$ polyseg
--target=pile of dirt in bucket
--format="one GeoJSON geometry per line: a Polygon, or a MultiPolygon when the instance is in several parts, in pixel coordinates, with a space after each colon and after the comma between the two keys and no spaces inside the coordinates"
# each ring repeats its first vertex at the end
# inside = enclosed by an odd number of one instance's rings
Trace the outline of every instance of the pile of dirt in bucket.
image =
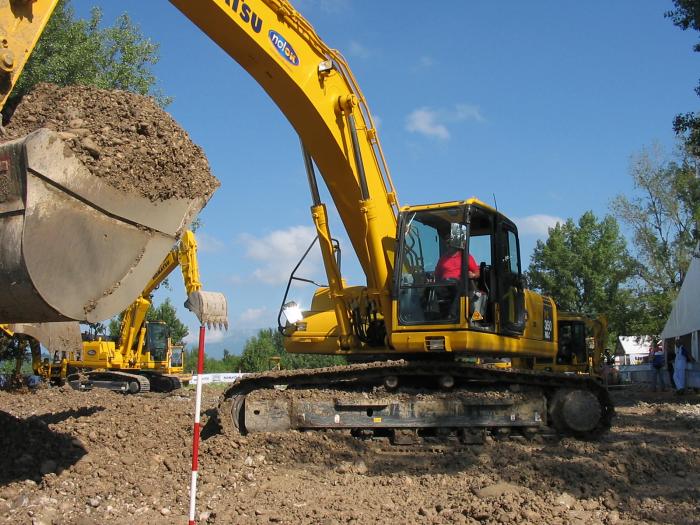
{"type": "Polygon", "coordinates": [[[119,90],[108,90],[87,86],[74,86],[62,87],[46,83],[38,85],[20,101],[6,126],[4,140],[17,139],[40,128],[47,128],[56,132],[90,171],[110,185],[124,192],[138,194],[154,202],[175,198],[189,199],[201,196],[209,197],[219,185],[219,181],[211,174],[207,159],[202,149],[194,143],[176,121],[151,98],[119,90]]]}

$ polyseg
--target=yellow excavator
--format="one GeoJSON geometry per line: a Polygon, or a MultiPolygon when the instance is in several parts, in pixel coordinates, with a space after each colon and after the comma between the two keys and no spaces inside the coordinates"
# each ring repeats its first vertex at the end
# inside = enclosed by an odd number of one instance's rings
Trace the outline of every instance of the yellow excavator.
{"type": "Polygon", "coordinates": [[[180,388],[191,377],[183,371],[183,345],[172,345],[168,325],[162,321],[146,321],[146,314],[151,305],[151,295],[176,267],[180,266],[188,298],[187,308],[208,311],[207,323],[217,328],[228,328],[226,299],[220,292],[203,292],[199,276],[196,239],[193,233],[187,229],[176,247],[171,250],[141,294],[124,313],[120,325],[119,334],[116,340],[85,334],[86,339],[81,346],[69,351],[54,351],[51,359],[45,359],[39,363],[33,358],[35,372],[46,379],[56,383],[68,382],[73,388],[80,390],[103,388],[135,394],[149,391],[166,392],[180,388]],[[191,300],[207,304],[190,305],[191,300]]]}
{"type": "Polygon", "coordinates": [[[609,428],[614,411],[607,391],[598,381],[586,376],[535,370],[535,360],[556,357],[558,350],[558,309],[551,299],[524,289],[517,226],[502,213],[476,198],[400,207],[368,105],[343,56],[325,44],[310,24],[285,0],[170,0],[178,9],[245,69],[278,106],[299,135],[311,196],[311,214],[329,284],[317,289],[310,306],[304,310],[285,296],[279,322],[289,352],[344,355],[360,362],[350,366],[318,370],[276,371],[244,378],[225,392],[218,419],[225,428],[234,427],[240,432],[281,431],[292,429],[349,429],[364,436],[387,436],[398,443],[415,442],[428,437],[453,434],[468,442],[487,434],[557,432],[585,437],[595,436],[609,428]],[[341,275],[339,244],[334,240],[318,186],[317,169],[323,179],[366,277],[366,283],[349,287],[341,275]],[[489,369],[464,363],[466,356],[518,358],[521,366],[509,370],[489,369]],[[479,262],[478,272],[469,268],[471,255],[479,262]]]}
{"type": "MultiPolygon", "coordinates": [[[[558,319],[558,347],[556,356],[552,357],[535,359],[533,369],[553,372],[587,374],[600,378],[605,359],[604,354],[607,343],[607,319],[601,315],[595,317],[571,312],[559,312],[558,319]]],[[[519,366],[520,364],[516,359],[512,366],[519,366]]]]}
{"type": "Polygon", "coordinates": [[[242,378],[226,392],[220,410],[220,422],[244,432],[296,429],[350,429],[366,435],[386,435],[397,441],[414,441],[431,435],[453,433],[467,440],[486,431],[505,433],[551,431],[583,436],[593,436],[607,429],[614,411],[606,388],[589,376],[535,370],[535,359],[554,358],[558,351],[558,309],[551,299],[524,289],[517,226],[502,213],[476,198],[400,207],[368,105],[343,56],[326,45],[313,28],[286,0],[171,1],[256,80],[283,112],[299,135],[311,196],[311,212],[328,282],[317,290],[309,307],[302,309],[285,295],[280,323],[288,352],[344,355],[361,362],[347,367],[310,371],[280,371],[242,378]],[[338,245],[331,234],[326,207],[318,187],[317,170],[323,179],[366,277],[366,283],[350,287],[342,278],[338,245]],[[519,358],[521,367],[508,370],[488,369],[463,363],[464,356],[519,358]],[[471,255],[479,271],[469,269],[471,255]]]}
{"type": "Polygon", "coordinates": [[[479,364],[486,366],[500,368],[524,367],[542,371],[575,374],[587,374],[602,380],[602,370],[605,358],[605,346],[607,342],[607,319],[603,316],[595,317],[583,314],[559,311],[558,316],[558,349],[555,357],[537,358],[531,363],[527,361],[523,362],[517,358],[513,359],[479,360],[479,364]]]}

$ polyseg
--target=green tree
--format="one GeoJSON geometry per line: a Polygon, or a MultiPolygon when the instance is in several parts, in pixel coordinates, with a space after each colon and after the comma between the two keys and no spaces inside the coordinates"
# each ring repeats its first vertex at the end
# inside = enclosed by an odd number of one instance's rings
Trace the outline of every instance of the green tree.
{"type": "Polygon", "coordinates": [[[243,372],[256,372],[268,370],[270,367],[270,358],[275,357],[281,357],[283,351],[282,336],[278,331],[271,329],[263,329],[258,332],[257,336],[254,336],[247,341],[241,357],[240,365],[243,372]]]}
{"type": "Polygon", "coordinates": [[[182,323],[177,316],[176,310],[169,298],[166,298],[165,301],[155,308],[151,306],[146,315],[146,321],[162,321],[166,323],[170,330],[170,334],[173,344],[177,345],[182,344],[183,340],[189,333],[187,326],[182,323]]]}
{"type": "MultiPolygon", "coordinates": [[[[683,138],[690,153],[696,156],[700,156],[700,115],[696,112],[688,112],[676,116],[673,123],[675,132],[683,138]]],[[[666,17],[670,18],[675,25],[683,30],[692,29],[696,31],[700,31],[700,2],[697,0],[673,0],[675,9],[665,13],[666,17]]],[[[693,47],[694,52],[700,52],[700,43],[696,43],[693,47]]],[[[700,83],[695,89],[696,94],[700,95],[700,83]]]]}
{"type": "Polygon", "coordinates": [[[226,371],[235,372],[239,370],[241,361],[241,356],[234,355],[230,353],[226,348],[223,352],[223,357],[222,361],[224,365],[226,371]]]}
{"type": "Polygon", "coordinates": [[[240,367],[243,372],[256,372],[269,370],[271,366],[271,358],[280,358],[280,364],[283,369],[316,368],[339,365],[346,363],[345,357],[339,356],[296,354],[287,353],[283,346],[284,337],[275,329],[261,329],[258,334],[247,341],[240,360],[240,367]]]}
{"type": "Polygon", "coordinates": [[[121,15],[111,27],[101,27],[102,11],[93,7],[89,20],[77,19],[69,0],[61,0],[57,6],[22,73],[8,102],[8,107],[13,107],[22,96],[38,83],[49,82],[64,86],[79,84],[108,89],[118,89],[153,96],[162,105],[167,105],[170,101],[156,86],[157,81],[152,72],[152,66],[158,62],[158,45],[142,35],[140,29],[132,23],[127,14],[121,15]]]}
{"type": "Polygon", "coordinates": [[[663,160],[663,154],[658,148],[654,150],[644,150],[633,158],[630,169],[636,192],[630,197],[621,194],[615,198],[611,206],[614,213],[631,230],[634,248],[633,254],[637,279],[636,295],[638,301],[646,306],[646,319],[647,333],[654,334],[661,331],[687,271],[692,254],[698,239],[696,228],[700,213],[700,181],[696,178],[694,162],[683,152],[678,159],[670,161],[663,160]]]}
{"type": "Polygon", "coordinates": [[[591,210],[581,216],[577,224],[571,219],[550,229],[547,240],[537,242],[527,275],[529,286],[535,290],[552,297],[560,310],[591,314],[605,314],[608,318],[611,333],[627,332],[632,312],[632,298],[625,284],[633,275],[633,265],[627,251],[625,239],[621,234],[616,220],[611,215],[598,220],[591,210]]]}

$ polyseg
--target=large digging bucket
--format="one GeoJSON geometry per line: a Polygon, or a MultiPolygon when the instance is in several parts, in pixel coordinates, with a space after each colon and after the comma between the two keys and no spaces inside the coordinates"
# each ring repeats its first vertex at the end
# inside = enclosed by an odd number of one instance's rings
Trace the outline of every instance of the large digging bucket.
{"type": "Polygon", "coordinates": [[[21,139],[0,145],[0,322],[43,322],[73,320],[96,322],[109,318],[124,310],[139,295],[179,236],[205,204],[210,195],[189,199],[171,199],[160,202],[153,202],[137,194],[124,192],[108,185],[91,173],[55,132],[41,129],[21,139]]]}
{"type": "Polygon", "coordinates": [[[16,334],[25,334],[31,336],[47,349],[52,356],[56,351],[60,357],[64,351],[68,356],[70,352],[78,352],[82,347],[82,340],[80,326],[77,322],[56,322],[54,323],[21,323],[11,324],[7,327],[16,334]]]}

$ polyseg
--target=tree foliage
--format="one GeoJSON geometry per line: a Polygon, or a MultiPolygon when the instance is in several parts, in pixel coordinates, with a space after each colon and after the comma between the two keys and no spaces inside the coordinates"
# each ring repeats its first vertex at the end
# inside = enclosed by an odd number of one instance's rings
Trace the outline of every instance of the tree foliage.
{"type": "MultiPolygon", "coordinates": [[[[683,137],[689,152],[696,156],[700,156],[700,115],[696,112],[687,112],[676,116],[673,123],[675,132],[683,137]]],[[[696,31],[700,31],[700,2],[697,0],[673,0],[675,9],[667,12],[665,16],[671,19],[676,26],[684,30],[692,29],[696,31]]],[[[700,43],[696,43],[693,47],[695,52],[700,52],[700,43]]],[[[695,87],[695,91],[700,97],[700,83],[695,87]]]]}
{"type": "Polygon", "coordinates": [[[272,358],[279,358],[280,366],[284,369],[315,368],[339,365],[345,363],[345,358],[338,356],[315,355],[301,354],[289,354],[284,348],[282,335],[275,329],[264,329],[259,331],[258,335],[249,339],[246,344],[240,360],[240,367],[242,372],[256,372],[269,370],[273,363],[272,358]]]}
{"type": "Polygon", "coordinates": [[[696,227],[700,214],[700,182],[696,177],[694,164],[684,153],[678,160],[668,161],[662,160],[662,153],[657,148],[653,150],[644,150],[633,158],[631,172],[636,192],[633,196],[618,195],[611,206],[614,213],[631,231],[634,250],[637,301],[646,306],[646,333],[655,334],[660,332],[669,314],[674,300],[681,286],[698,238],[696,227]]]}
{"type": "MultiPolygon", "coordinates": [[[[204,372],[209,373],[232,372],[239,372],[241,357],[230,353],[227,349],[224,349],[224,354],[222,359],[218,359],[205,355],[203,366],[204,372]]],[[[198,365],[198,348],[195,347],[187,352],[185,360],[184,369],[191,372],[196,373],[198,365]]]]}
{"type": "Polygon", "coordinates": [[[107,89],[117,89],[154,96],[163,106],[170,102],[156,86],[157,81],[151,69],[158,61],[158,45],[142,35],[140,30],[126,14],[121,15],[111,27],[102,27],[102,13],[100,9],[93,8],[89,19],[76,19],[69,0],[61,0],[57,6],[22,73],[8,102],[8,107],[14,106],[20,98],[36,84],[42,82],[49,82],[64,86],[77,84],[94,86],[107,89]]]}
{"type": "Polygon", "coordinates": [[[625,239],[621,234],[616,220],[609,215],[598,221],[592,211],[583,214],[576,224],[572,218],[550,229],[548,240],[537,242],[527,276],[530,287],[544,294],[552,297],[560,310],[591,314],[603,314],[608,317],[611,331],[616,333],[627,330],[630,296],[624,286],[633,274],[633,266],[628,254],[625,239]]]}

